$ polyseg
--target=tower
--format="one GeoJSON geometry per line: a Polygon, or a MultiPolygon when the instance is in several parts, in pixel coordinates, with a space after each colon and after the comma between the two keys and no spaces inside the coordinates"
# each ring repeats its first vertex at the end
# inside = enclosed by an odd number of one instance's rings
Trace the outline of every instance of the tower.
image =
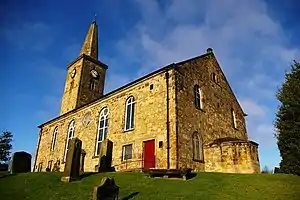
{"type": "Polygon", "coordinates": [[[82,106],[91,102],[103,96],[105,77],[107,66],[98,60],[98,28],[96,22],[97,21],[93,21],[87,33],[86,37],[79,55],[75,60],[68,65],[67,75],[65,85],[64,93],[62,99],[61,109],[60,113],[61,115],[82,106]]]}

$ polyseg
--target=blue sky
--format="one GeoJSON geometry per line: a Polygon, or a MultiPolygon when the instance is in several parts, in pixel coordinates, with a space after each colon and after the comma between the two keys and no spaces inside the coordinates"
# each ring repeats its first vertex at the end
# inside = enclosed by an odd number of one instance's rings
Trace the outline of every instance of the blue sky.
{"type": "Polygon", "coordinates": [[[106,93],[156,69],[171,63],[187,59],[204,53],[208,47],[212,47],[219,62],[230,84],[243,108],[248,115],[247,120],[248,136],[260,144],[259,149],[261,163],[262,167],[266,165],[272,168],[278,165],[280,158],[274,137],[273,123],[278,103],[274,95],[284,79],[284,74],[293,59],[300,60],[300,38],[296,36],[300,31],[299,17],[296,11],[300,9],[300,2],[289,0],[205,0],[175,0],[157,1],[131,0],[123,1],[119,0],[85,1],[38,1],[30,0],[15,1],[4,0],[0,6],[0,65],[1,69],[0,78],[1,101],[0,108],[1,113],[0,130],[8,130],[14,133],[13,151],[24,150],[34,155],[37,142],[38,125],[59,115],[60,101],[63,91],[67,64],[77,57],[88,28],[96,11],[99,30],[99,59],[109,66],[106,82],[106,93]]]}

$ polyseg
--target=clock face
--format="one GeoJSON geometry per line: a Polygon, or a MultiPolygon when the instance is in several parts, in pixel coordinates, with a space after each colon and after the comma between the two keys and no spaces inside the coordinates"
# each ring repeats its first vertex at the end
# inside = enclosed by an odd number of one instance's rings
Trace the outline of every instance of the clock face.
{"type": "Polygon", "coordinates": [[[71,72],[71,76],[73,79],[76,73],[76,69],[72,69],[74,70],[71,72]]]}
{"type": "Polygon", "coordinates": [[[91,70],[91,72],[90,73],[93,78],[97,78],[99,75],[97,71],[95,70],[91,70]]]}

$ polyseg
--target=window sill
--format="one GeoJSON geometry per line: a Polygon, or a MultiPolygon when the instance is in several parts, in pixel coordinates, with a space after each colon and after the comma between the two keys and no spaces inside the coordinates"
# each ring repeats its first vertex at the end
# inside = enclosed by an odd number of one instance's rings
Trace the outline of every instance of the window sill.
{"type": "Polygon", "coordinates": [[[133,162],[134,161],[131,157],[131,159],[123,160],[122,159],[121,164],[124,164],[129,162],[133,162]]]}
{"type": "Polygon", "coordinates": [[[194,162],[205,163],[204,160],[193,159],[194,162]]]}
{"type": "Polygon", "coordinates": [[[201,110],[199,111],[205,112],[202,108],[198,107],[195,108],[199,110],[201,110]]]}
{"type": "Polygon", "coordinates": [[[133,131],[134,129],[133,127],[132,129],[124,130],[123,133],[133,131]]]}
{"type": "Polygon", "coordinates": [[[99,155],[95,156],[96,155],[92,156],[92,159],[99,158],[99,155]]]}

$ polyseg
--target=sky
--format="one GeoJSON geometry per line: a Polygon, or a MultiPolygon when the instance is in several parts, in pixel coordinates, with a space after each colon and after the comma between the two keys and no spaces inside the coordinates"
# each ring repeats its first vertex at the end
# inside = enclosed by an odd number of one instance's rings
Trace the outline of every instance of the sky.
{"type": "Polygon", "coordinates": [[[274,125],[275,116],[279,103],[276,99],[275,94],[283,81],[285,73],[294,59],[300,61],[300,38],[298,37],[300,30],[299,16],[300,2],[296,0],[136,0],[67,1],[3,0],[0,6],[0,111],[1,115],[0,131],[8,130],[13,133],[13,152],[23,150],[35,155],[38,135],[37,126],[59,115],[60,103],[64,87],[67,65],[78,56],[87,31],[96,13],[97,22],[99,30],[99,60],[108,65],[105,93],[111,91],[148,73],[174,62],[185,60],[205,53],[207,48],[211,47],[242,107],[248,115],[246,119],[249,138],[259,143],[259,155],[261,167],[267,166],[271,168],[278,166],[281,158],[276,143],[274,125]]]}

